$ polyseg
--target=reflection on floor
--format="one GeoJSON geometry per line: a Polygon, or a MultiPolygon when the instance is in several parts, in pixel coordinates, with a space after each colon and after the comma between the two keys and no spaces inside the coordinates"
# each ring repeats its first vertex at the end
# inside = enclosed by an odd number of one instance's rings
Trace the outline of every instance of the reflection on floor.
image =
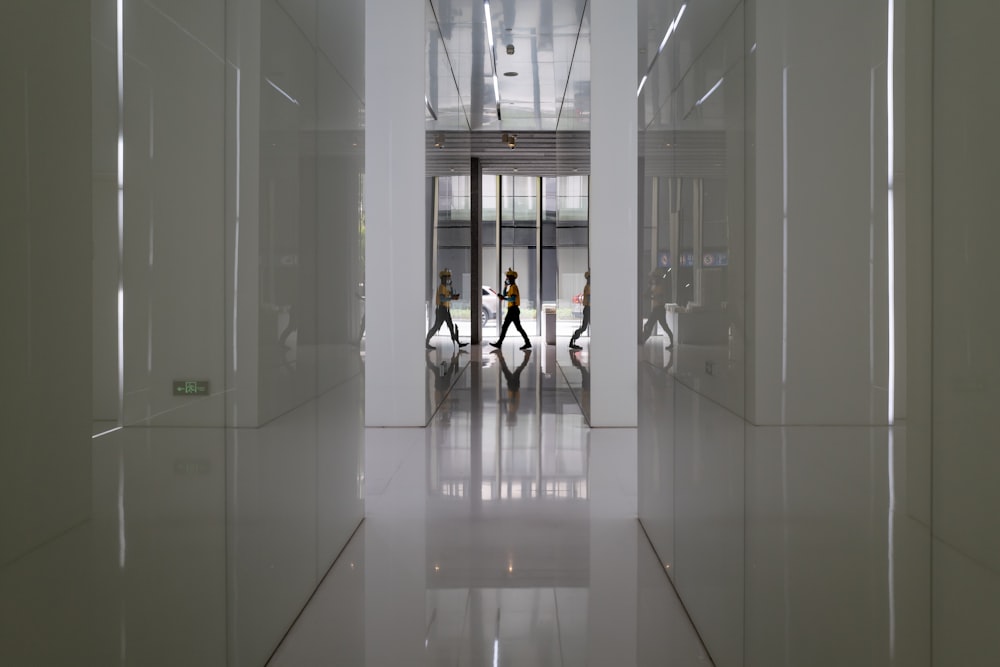
{"type": "Polygon", "coordinates": [[[470,361],[426,429],[368,429],[366,435],[366,519],[272,659],[271,666],[326,664],[369,666],[408,665],[704,665],[711,664],[636,519],[636,432],[631,429],[590,431],[566,378],[584,379],[563,343],[558,351],[535,340],[534,349],[522,352],[512,344],[492,353],[470,346],[470,361]]]}

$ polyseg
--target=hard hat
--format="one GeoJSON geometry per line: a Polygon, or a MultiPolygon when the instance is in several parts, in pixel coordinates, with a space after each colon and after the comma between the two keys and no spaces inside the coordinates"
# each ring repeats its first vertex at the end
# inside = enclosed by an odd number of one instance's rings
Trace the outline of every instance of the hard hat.
{"type": "Polygon", "coordinates": [[[450,278],[452,274],[451,273],[450,269],[444,268],[446,269],[441,270],[439,274],[441,278],[450,278]]]}
{"type": "Polygon", "coordinates": [[[507,272],[506,270],[506,275],[508,278],[512,278],[516,279],[518,275],[516,271],[515,272],[512,268],[508,268],[507,272]]]}

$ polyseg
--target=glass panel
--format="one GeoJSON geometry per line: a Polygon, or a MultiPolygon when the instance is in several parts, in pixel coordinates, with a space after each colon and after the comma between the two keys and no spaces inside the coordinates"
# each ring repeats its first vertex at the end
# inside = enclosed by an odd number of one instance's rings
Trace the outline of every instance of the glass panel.
{"type": "MultiPolygon", "coordinates": [[[[440,283],[440,271],[447,269],[451,271],[452,290],[458,293],[458,298],[451,301],[450,312],[453,322],[458,328],[460,341],[467,342],[471,332],[470,316],[471,290],[471,178],[467,175],[438,178],[437,207],[437,226],[435,230],[435,248],[436,262],[433,273],[435,291],[440,283]]],[[[439,336],[449,336],[443,326],[438,332],[439,336]]],[[[435,305],[432,300],[431,316],[435,305]]]]}
{"type": "Polygon", "coordinates": [[[547,193],[547,201],[551,200],[553,207],[553,249],[556,259],[558,282],[555,298],[557,309],[557,335],[571,336],[577,331],[589,337],[589,331],[581,329],[584,304],[585,275],[589,268],[589,176],[562,176],[548,179],[552,194],[547,193]]]}

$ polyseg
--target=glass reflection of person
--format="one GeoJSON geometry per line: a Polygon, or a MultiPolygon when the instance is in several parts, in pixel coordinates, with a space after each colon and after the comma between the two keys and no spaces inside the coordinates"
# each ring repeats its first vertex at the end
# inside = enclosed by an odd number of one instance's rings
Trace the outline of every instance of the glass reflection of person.
{"type": "Polygon", "coordinates": [[[666,304],[668,300],[668,274],[659,269],[654,269],[649,276],[649,287],[647,294],[650,299],[650,309],[647,315],[647,320],[642,332],[640,343],[645,343],[654,331],[657,323],[659,323],[669,338],[668,348],[672,348],[674,343],[673,334],[666,320],[666,304]]]}
{"type": "Polygon", "coordinates": [[[458,352],[453,352],[450,361],[442,361],[439,366],[431,359],[431,353],[428,352],[426,358],[426,366],[428,370],[434,377],[434,405],[439,407],[438,414],[440,419],[444,421],[450,420],[451,412],[445,399],[452,385],[458,370],[458,352]]]}
{"type": "Polygon", "coordinates": [[[442,324],[446,324],[451,338],[461,349],[469,344],[459,342],[457,326],[453,322],[450,311],[452,301],[459,298],[460,294],[452,290],[451,270],[445,268],[440,273],[440,282],[436,294],[436,301],[435,322],[426,336],[425,345],[426,349],[435,349],[430,343],[431,337],[437,333],[442,324]]]}
{"type": "Polygon", "coordinates": [[[512,323],[523,338],[525,344],[519,349],[526,350],[531,349],[531,343],[520,322],[520,301],[519,290],[516,284],[517,272],[510,268],[506,271],[506,281],[501,296],[507,303],[507,311],[498,341],[489,344],[496,348],[500,348],[509,327],[512,323]]]}
{"type": "Polygon", "coordinates": [[[529,360],[531,351],[526,350],[522,361],[516,370],[511,372],[505,361],[502,351],[496,349],[493,353],[497,354],[507,385],[507,399],[506,403],[508,423],[512,424],[516,422],[520,398],[520,378],[521,374],[527,365],[529,360]]]}
{"type": "Polygon", "coordinates": [[[568,347],[575,350],[583,349],[575,341],[586,331],[590,324],[590,296],[591,292],[590,281],[590,272],[589,270],[584,273],[586,281],[582,296],[583,310],[582,321],[581,325],[573,334],[568,347]]]}
{"type": "Polygon", "coordinates": [[[580,371],[581,375],[581,394],[580,401],[581,405],[589,405],[590,379],[590,374],[588,366],[583,364],[581,361],[579,352],[575,351],[570,353],[570,359],[574,367],[580,371]]]}

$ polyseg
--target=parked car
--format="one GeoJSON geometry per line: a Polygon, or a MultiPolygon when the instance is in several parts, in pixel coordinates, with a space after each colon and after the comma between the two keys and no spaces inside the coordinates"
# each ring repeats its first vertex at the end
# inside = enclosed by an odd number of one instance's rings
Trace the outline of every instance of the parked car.
{"type": "Polygon", "coordinates": [[[482,325],[485,326],[490,320],[498,317],[500,310],[501,298],[499,294],[491,287],[483,285],[482,288],[482,302],[481,313],[482,325]]]}

